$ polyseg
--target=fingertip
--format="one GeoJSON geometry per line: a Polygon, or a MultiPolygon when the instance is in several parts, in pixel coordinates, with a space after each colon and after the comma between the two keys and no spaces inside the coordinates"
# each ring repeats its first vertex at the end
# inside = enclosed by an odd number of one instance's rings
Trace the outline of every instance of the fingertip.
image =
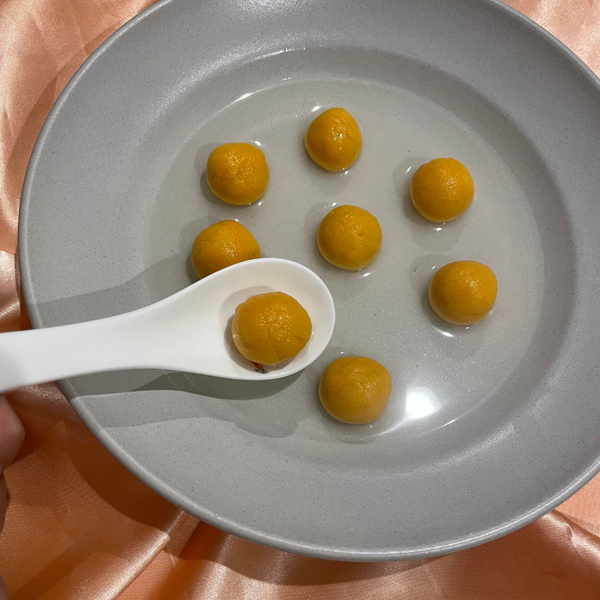
{"type": "Polygon", "coordinates": [[[19,450],[24,440],[25,434],[24,428],[20,420],[8,403],[5,397],[0,396],[0,473],[13,461],[19,450]]]}

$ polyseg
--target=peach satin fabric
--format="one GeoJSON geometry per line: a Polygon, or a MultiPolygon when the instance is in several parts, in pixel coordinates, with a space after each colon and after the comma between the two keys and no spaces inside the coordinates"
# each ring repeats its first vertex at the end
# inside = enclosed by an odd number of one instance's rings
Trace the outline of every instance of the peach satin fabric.
{"type": "MultiPolygon", "coordinates": [[[[600,600],[600,475],[554,512],[513,534],[478,548],[434,559],[394,563],[356,564],[310,559],[257,546],[206,525],[168,503],[126,471],[87,430],[53,383],[6,395],[26,427],[26,441],[14,464],[4,472],[11,497],[4,530],[0,535],[0,569],[12,600],[58,599],[63,600],[189,600],[193,599],[310,600],[409,598],[413,600],[600,600]]],[[[145,0],[0,0],[0,332],[29,327],[21,297],[16,252],[20,193],[30,153],[42,125],[54,101],[75,70],[108,35],[152,2],[145,0]]],[[[537,21],[573,49],[596,73],[600,74],[600,0],[512,0],[508,3],[537,21]]]]}

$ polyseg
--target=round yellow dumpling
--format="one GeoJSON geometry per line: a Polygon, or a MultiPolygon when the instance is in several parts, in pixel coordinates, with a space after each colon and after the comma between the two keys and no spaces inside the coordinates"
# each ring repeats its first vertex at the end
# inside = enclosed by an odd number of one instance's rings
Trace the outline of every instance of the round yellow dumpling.
{"type": "Polygon", "coordinates": [[[224,202],[235,205],[248,205],[260,199],[266,191],[269,180],[269,169],[263,152],[258,148],[252,145],[244,143],[228,143],[220,146],[211,152],[208,159],[206,172],[207,182],[213,194],[224,202]]]}
{"type": "Polygon", "coordinates": [[[273,365],[294,357],[305,347],[312,333],[312,325],[310,317],[302,305],[292,297],[282,292],[271,292],[251,297],[236,308],[232,323],[232,335],[236,347],[243,357],[253,362],[263,365],[273,365]]]}
{"type": "Polygon", "coordinates": [[[234,264],[252,259],[260,258],[261,254],[259,246],[256,240],[246,228],[234,220],[225,220],[214,224],[205,229],[195,238],[192,249],[192,264],[197,275],[201,278],[234,264]]]}
{"type": "Polygon", "coordinates": [[[435,273],[429,284],[429,301],[432,308],[439,317],[452,324],[465,326],[472,325],[482,320],[490,313],[496,300],[498,284],[494,272],[484,264],[474,261],[457,261],[444,266],[435,273]]]}
{"type": "Polygon", "coordinates": [[[441,223],[451,221],[463,214],[470,206],[474,197],[474,182],[469,172],[463,164],[453,158],[437,158],[419,167],[411,180],[410,191],[412,202],[418,212],[428,220],[441,223]]]}
{"type": "Polygon", "coordinates": [[[320,400],[325,410],[334,418],[343,422],[353,424],[363,424],[372,422],[379,418],[385,410],[391,393],[392,385],[392,379],[386,368],[374,360],[364,357],[343,357],[335,360],[327,367],[320,381],[318,392],[320,400]]]}
{"type": "Polygon", "coordinates": [[[332,108],[325,111],[315,118],[309,127],[305,136],[305,145],[308,152],[313,161],[326,170],[336,172],[348,169],[358,158],[362,149],[362,136],[358,125],[354,118],[343,108],[332,108]]]}
{"type": "Polygon", "coordinates": [[[376,218],[369,212],[361,208],[348,205],[342,205],[331,210],[322,221],[319,227],[317,235],[317,243],[320,251],[324,258],[333,265],[346,270],[358,270],[367,266],[373,261],[381,250],[382,240],[382,231],[376,218]]]}

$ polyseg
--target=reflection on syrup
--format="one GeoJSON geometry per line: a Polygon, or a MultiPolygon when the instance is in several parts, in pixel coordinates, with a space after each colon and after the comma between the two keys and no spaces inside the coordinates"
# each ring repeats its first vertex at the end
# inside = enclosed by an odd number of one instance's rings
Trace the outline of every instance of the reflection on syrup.
{"type": "Polygon", "coordinates": [[[429,388],[421,386],[417,386],[408,388],[405,401],[404,410],[404,418],[402,422],[406,422],[424,418],[436,413],[440,409],[441,404],[436,394],[429,388]]]}
{"type": "Polygon", "coordinates": [[[251,91],[253,92],[248,92],[243,94],[238,98],[231,103],[231,105],[235,104],[243,100],[248,98],[256,93],[255,91],[251,91]]]}
{"type": "Polygon", "coordinates": [[[454,326],[449,323],[445,329],[441,327],[436,325],[432,325],[433,329],[437,332],[443,336],[447,338],[459,338],[465,335],[472,335],[467,333],[474,326],[462,326],[458,325],[454,326]]]}
{"type": "Polygon", "coordinates": [[[445,331],[439,328],[434,326],[434,329],[440,333],[442,335],[449,338],[454,338],[455,336],[451,333],[447,331],[445,331]]]}
{"type": "Polygon", "coordinates": [[[377,422],[361,425],[354,425],[350,426],[336,423],[335,437],[341,441],[349,443],[366,443],[374,440],[379,437],[396,431],[407,424],[430,417],[441,409],[442,404],[437,395],[433,390],[425,386],[412,386],[407,388],[403,398],[391,398],[385,413],[377,422]]]}

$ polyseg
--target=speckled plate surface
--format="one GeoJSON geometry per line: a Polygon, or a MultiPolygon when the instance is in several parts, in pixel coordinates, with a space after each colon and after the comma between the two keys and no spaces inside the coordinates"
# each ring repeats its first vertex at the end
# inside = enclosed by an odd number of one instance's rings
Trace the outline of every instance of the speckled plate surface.
{"type": "Polygon", "coordinates": [[[254,233],[265,255],[294,259],[318,272],[336,299],[337,327],[331,345],[319,362],[295,378],[255,385],[156,371],[105,374],[60,382],[63,390],[92,431],[131,471],[175,504],[218,527],[263,544],[315,556],[352,560],[387,560],[428,556],[465,548],[505,534],[538,517],[568,497],[598,470],[600,463],[600,403],[598,399],[598,309],[600,300],[598,170],[600,162],[600,97],[598,81],[569,51],[535,25],[498,3],[487,0],[309,1],[220,1],[172,0],[159,3],[113,35],[83,66],[57,102],[38,141],[29,167],[23,196],[20,247],[26,301],[35,327],[48,326],[111,315],[146,305],[190,284],[190,245],[199,230],[222,218],[236,218],[254,233]],[[324,365],[343,353],[368,355],[388,366],[395,386],[386,415],[374,425],[354,427],[334,422],[320,408],[315,390],[324,365]],[[456,259],[475,259],[491,265],[500,280],[497,306],[487,321],[468,329],[448,326],[431,314],[424,295],[433,269],[456,259]],[[476,201],[466,215],[449,225],[433,226],[415,215],[406,193],[414,167],[438,156],[453,156],[468,165],[476,184],[476,201]],[[320,259],[315,242],[316,225],[332,206],[345,203],[364,206],[379,218],[384,238],[382,254],[365,272],[338,271],[320,259]],[[271,166],[271,185],[261,202],[251,207],[227,207],[210,195],[203,172],[210,149],[228,140],[260,144],[271,166]],[[343,105],[360,123],[364,137],[363,155],[347,174],[335,175],[320,170],[306,157],[301,136],[320,109],[343,105]]]}

